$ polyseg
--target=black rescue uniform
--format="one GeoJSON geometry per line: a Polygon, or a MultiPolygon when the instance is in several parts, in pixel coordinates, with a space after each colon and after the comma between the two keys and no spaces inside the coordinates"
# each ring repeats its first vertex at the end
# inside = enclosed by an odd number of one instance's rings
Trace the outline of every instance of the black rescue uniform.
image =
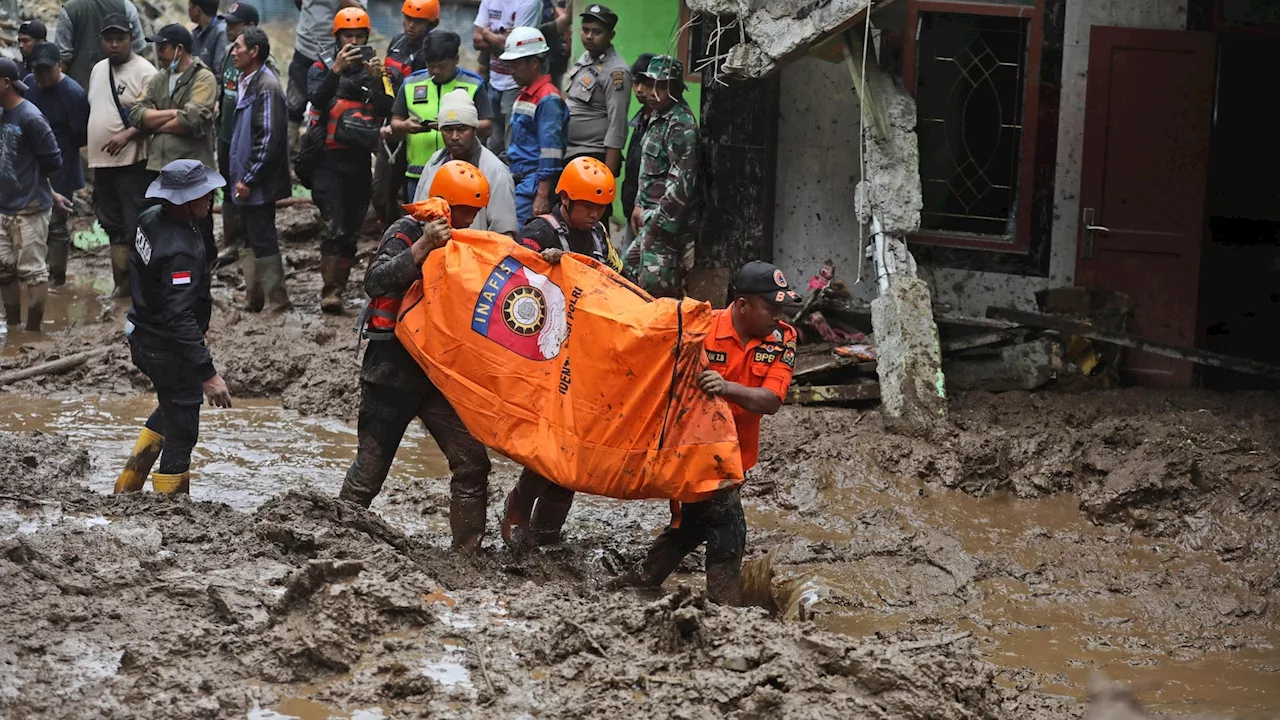
{"type": "Polygon", "coordinates": [[[368,507],[381,489],[405,431],[415,416],[421,420],[448,460],[452,476],[451,487],[450,523],[455,549],[478,550],[484,534],[490,461],[484,446],[470,434],[447,399],[440,392],[394,334],[395,320],[399,313],[399,298],[422,276],[420,264],[415,263],[410,248],[423,234],[423,225],[407,215],[396,221],[385,233],[365,278],[365,290],[371,299],[367,312],[371,316],[363,334],[368,341],[362,366],[357,455],[344,480],[340,498],[368,507]]]}
{"type": "Polygon", "coordinates": [[[204,237],[194,224],[169,214],[167,203],[144,210],[139,216],[136,237],[130,253],[129,269],[132,306],[127,316],[127,332],[134,364],[151,379],[158,398],[158,407],[146,422],[146,427],[164,438],[158,473],[171,475],[189,471],[191,452],[197,440],[204,382],[217,374],[204,338],[209,326],[213,302],[210,291],[210,276],[204,237]]]}
{"type": "MultiPolygon", "coordinates": [[[[507,499],[508,517],[513,513],[521,517],[530,515],[529,526],[533,541],[540,545],[552,544],[560,541],[562,527],[573,502],[574,492],[526,468],[507,499]]],[[[590,231],[573,230],[564,219],[562,206],[558,206],[550,213],[534,217],[527,222],[521,234],[521,244],[537,252],[549,249],[558,249],[594,258],[617,272],[622,273],[622,262],[611,244],[603,223],[599,223],[590,231]]]]}

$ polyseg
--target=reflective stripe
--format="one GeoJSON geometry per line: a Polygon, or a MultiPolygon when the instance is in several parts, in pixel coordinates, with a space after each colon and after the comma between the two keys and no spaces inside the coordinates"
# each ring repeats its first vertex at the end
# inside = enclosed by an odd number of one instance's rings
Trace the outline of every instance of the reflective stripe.
{"type": "Polygon", "coordinates": [[[536,103],[520,100],[516,100],[513,105],[513,113],[533,117],[536,113],[537,106],[536,103]]]}
{"type": "Polygon", "coordinates": [[[374,308],[369,313],[374,316],[386,318],[394,320],[397,316],[393,313],[374,308]]]}
{"type": "Polygon", "coordinates": [[[543,148],[540,152],[540,158],[561,159],[564,155],[564,150],[559,148],[543,148]]]}

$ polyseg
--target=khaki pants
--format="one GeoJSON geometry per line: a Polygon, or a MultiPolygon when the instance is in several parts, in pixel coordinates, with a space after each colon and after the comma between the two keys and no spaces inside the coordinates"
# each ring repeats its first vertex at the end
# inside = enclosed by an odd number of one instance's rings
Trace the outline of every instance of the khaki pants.
{"type": "Polygon", "coordinates": [[[47,256],[47,234],[51,217],[51,210],[38,210],[15,215],[0,215],[0,285],[20,280],[29,285],[45,283],[48,279],[47,256]]]}

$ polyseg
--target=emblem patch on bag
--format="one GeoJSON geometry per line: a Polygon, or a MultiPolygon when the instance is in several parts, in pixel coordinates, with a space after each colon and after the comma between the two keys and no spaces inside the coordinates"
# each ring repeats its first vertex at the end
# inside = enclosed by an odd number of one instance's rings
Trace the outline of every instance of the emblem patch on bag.
{"type": "Polygon", "coordinates": [[[536,361],[550,360],[556,358],[568,334],[565,297],[563,291],[545,276],[534,272],[509,255],[501,261],[490,274],[476,301],[472,321],[473,330],[521,356],[536,361]]]}

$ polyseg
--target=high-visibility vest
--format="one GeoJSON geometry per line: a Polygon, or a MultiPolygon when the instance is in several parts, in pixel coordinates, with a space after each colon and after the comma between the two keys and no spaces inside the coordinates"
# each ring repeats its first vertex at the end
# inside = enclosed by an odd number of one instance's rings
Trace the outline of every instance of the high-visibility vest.
{"type": "MultiPolygon", "coordinates": [[[[411,74],[406,80],[403,87],[407,106],[410,112],[425,124],[437,121],[441,97],[459,88],[466,90],[473,101],[480,84],[468,77],[469,73],[460,69],[453,79],[443,85],[437,85],[426,70],[411,74]]],[[[439,130],[431,130],[419,133],[409,134],[406,139],[407,177],[420,178],[426,165],[434,154],[445,146],[439,130]]]]}

